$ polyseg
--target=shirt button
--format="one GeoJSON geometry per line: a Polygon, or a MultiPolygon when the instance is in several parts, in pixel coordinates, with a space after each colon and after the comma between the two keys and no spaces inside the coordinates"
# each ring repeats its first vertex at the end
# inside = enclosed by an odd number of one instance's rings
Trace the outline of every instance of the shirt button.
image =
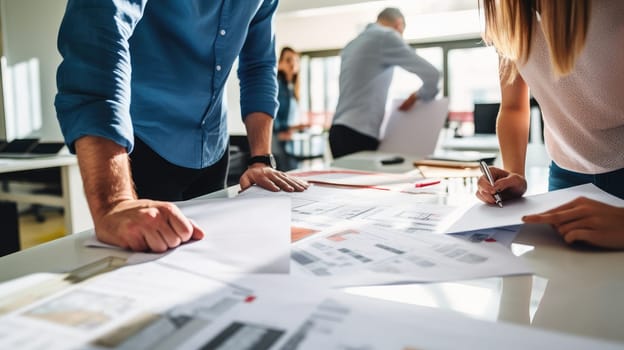
{"type": "Polygon", "coordinates": [[[224,36],[226,34],[226,30],[222,29],[221,29],[219,33],[220,33],[221,36],[224,36]]]}
{"type": "Polygon", "coordinates": [[[221,71],[222,68],[221,65],[218,65],[215,67],[217,71],[221,71]]]}

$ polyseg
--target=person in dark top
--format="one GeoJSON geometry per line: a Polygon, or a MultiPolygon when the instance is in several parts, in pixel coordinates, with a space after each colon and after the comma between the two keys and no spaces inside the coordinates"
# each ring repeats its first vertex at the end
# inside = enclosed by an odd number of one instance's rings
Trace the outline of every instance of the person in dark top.
{"type": "Polygon", "coordinates": [[[292,48],[287,46],[282,48],[279,56],[277,82],[278,80],[278,95],[279,107],[273,123],[273,139],[272,146],[278,169],[284,171],[295,169],[297,166],[297,160],[286,152],[286,145],[291,139],[292,131],[300,130],[305,127],[298,124],[299,98],[299,54],[292,48]]]}

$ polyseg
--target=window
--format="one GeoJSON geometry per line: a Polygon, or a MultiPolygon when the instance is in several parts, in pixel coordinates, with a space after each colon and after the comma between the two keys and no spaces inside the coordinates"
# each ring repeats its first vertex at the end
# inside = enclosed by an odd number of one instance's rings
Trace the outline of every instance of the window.
{"type": "MultiPolygon", "coordinates": [[[[493,48],[485,47],[480,38],[476,37],[471,39],[420,43],[411,45],[415,49],[417,54],[429,61],[441,72],[440,95],[450,97],[450,118],[465,121],[471,121],[474,103],[491,103],[500,102],[500,95],[498,79],[498,58],[493,48]]],[[[328,51],[303,52],[301,62],[302,80],[301,93],[302,97],[301,106],[312,124],[329,126],[338,100],[339,92],[338,82],[340,67],[339,50],[326,50],[328,51]]],[[[388,97],[388,104],[394,99],[405,98],[420,87],[422,82],[418,77],[400,68],[396,68],[394,74],[388,97]]]]}
{"type": "Polygon", "coordinates": [[[450,111],[472,111],[475,103],[495,103],[500,102],[500,92],[498,74],[498,57],[493,47],[476,47],[478,48],[453,49],[448,52],[448,67],[450,107],[450,111]]]}

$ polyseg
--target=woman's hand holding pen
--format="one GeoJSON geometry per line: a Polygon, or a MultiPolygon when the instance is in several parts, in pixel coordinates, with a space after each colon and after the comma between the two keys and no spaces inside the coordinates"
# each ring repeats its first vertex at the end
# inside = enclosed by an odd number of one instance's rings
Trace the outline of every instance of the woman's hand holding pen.
{"type": "Polygon", "coordinates": [[[482,201],[491,204],[497,204],[494,196],[497,192],[500,194],[503,200],[521,197],[526,192],[527,186],[526,179],[521,175],[515,173],[511,173],[502,169],[494,167],[488,167],[494,180],[494,186],[491,185],[485,176],[481,176],[478,181],[478,189],[475,195],[482,201]]]}

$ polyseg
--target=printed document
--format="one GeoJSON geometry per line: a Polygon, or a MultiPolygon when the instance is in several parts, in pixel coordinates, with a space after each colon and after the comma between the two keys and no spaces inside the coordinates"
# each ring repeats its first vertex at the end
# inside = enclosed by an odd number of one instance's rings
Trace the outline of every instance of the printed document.
{"type": "Polygon", "coordinates": [[[443,234],[462,212],[459,208],[435,203],[423,203],[419,196],[371,189],[349,189],[321,186],[312,186],[307,191],[298,193],[275,193],[258,189],[240,196],[257,197],[289,196],[292,200],[292,231],[291,274],[313,276],[332,286],[345,286],[421,282],[435,282],[507,275],[528,274],[533,272],[523,262],[502,245],[488,241],[469,241],[443,234]]]}
{"type": "Polygon", "coordinates": [[[336,228],[293,244],[291,268],[291,273],[297,275],[316,276],[329,285],[342,287],[347,286],[425,282],[436,282],[522,274],[531,274],[532,270],[506,248],[494,241],[471,241],[447,235],[424,232],[416,234],[387,229],[367,223],[352,223],[340,228],[336,228]]]}
{"type": "Polygon", "coordinates": [[[281,275],[238,277],[220,280],[205,278],[171,269],[157,261],[123,268],[89,280],[37,302],[0,317],[0,349],[135,349],[192,349],[282,350],[335,349],[455,349],[459,346],[472,349],[492,348],[519,349],[541,348],[574,349],[621,349],[621,344],[503,323],[493,323],[442,310],[377,300],[317,288],[310,280],[281,275]]]}

